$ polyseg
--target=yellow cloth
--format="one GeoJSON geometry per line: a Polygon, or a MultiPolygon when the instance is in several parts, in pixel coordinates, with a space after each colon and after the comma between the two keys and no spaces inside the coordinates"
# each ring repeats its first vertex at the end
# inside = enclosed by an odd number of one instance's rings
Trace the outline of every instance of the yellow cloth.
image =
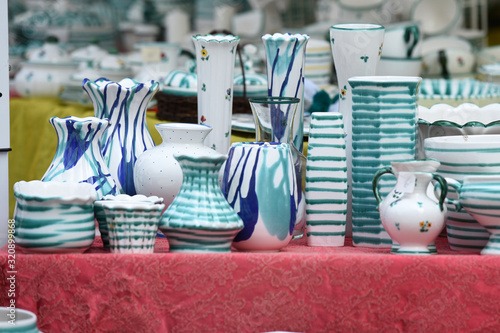
{"type": "MultiPolygon", "coordinates": [[[[12,150],[9,154],[9,217],[13,217],[15,202],[13,194],[13,183],[23,180],[28,181],[41,179],[52,162],[57,146],[57,135],[49,120],[53,116],[62,118],[70,116],[83,117],[95,116],[92,105],[85,106],[78,104],[68,104],[57,98],[10,98],[10,138],[12,150]]],[[[156,144],[162,143],[162,139],[158,132],[154,129],[154,125],[166,121],[158,120],[155,112],[147,111],[147,118],[148,128],[156,144]]],[[[231,142],[250,141],[255,141],[255,134],[238,132],[232,132],[231,142]]]]}

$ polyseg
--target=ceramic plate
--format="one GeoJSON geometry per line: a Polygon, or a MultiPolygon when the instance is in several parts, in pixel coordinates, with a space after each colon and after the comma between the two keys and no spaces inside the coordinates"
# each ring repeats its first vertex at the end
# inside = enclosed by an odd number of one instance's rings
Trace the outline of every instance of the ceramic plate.
{"type": "Polygon", "coordinates": [[[445,34],[455,27],[459,22],[462,12],[462,8],[461,1],[457,0],[441,0],[437,1],[433,0],[416,0],[412,8],[410,16],[412,21],[419,22],[421,23],[421,31],[426,35],[434,35],[445,34]]]}
{"type": "MultiPolygon", "coordinates": [[[[255,125],[254,120],[252,114],[246,114],[241,113],[237,114],[232,114],[232,129],[236,131],[252,133],[255,133],[255,125]]],[[[309,135],[310,121],[310,116],[304,116],[304,135],[309,135]]]]}

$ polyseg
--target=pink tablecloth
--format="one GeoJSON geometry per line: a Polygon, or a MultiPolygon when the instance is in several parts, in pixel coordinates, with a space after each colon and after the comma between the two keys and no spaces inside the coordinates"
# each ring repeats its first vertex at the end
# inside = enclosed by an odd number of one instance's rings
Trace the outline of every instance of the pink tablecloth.
{"type": "MultiPolygon", "coordinates": [[[[335,248],[306,247],[304,241],[297,241],[279,253],[181,254],[168,253],[168,241],[159,238],[154,255],[114,255],[104,251],[98,237],[92,248],[85,254],[31,255],[16,253],[16,306],[37,313],[40,329],[45,332],[258,332],[281,330],[312,332],[500,332],[500,257],[461,254],[450,251],[444,237],[437,240],[438,256],[405,256],[389,254],[389,250],[373,250],[353,247],[349,239],[345,247],[335,248]]],[[[0,305],[7,305],[9,301],[7,290],[7,254],[5,248],[0,254],[0,264],[2,268],[0,305]]]]}

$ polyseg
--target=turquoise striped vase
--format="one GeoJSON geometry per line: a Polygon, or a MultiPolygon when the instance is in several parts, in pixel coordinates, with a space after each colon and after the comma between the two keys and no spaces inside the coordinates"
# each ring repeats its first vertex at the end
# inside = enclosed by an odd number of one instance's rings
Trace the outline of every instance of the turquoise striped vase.
{"type": "MultiPolygon", "coordinates": [[[[358,246],[391,248],[392,244],[391,239],[382,225],[377,207],[377,201],[373,195],[372,182],[374,176],[381,167],[391,167],[391,162],[414,159],[416,155],[417,131],[417,115],[416,104],[418,88],[421,81],[421,77],[387,76],[365,76],[349,78],[348,82],[352,90],[352,229],[353,245],[358,246]]],[[[389,179],[379,182],[380,192],[384,198],[395,185],[395,179],[389,179]]]]}
{"type": "Polygon", "coordinates": [[[183,174],[183,182],[179,192],[160,219],[160,229],[168,239],[171,252],[230,252],[232,242],[237,233],[244,227],[241,219],[229,204],[221,191],[219,183],[219,172],[228,155],[223,154],[194,156],[190,155],[174,154],[181,167],[183,174]]]}
{"type": "Polygon", "coordinates": [[[306,222],[307,242],[308,246],[343,246],[345,239],[347,204],[347,173],[345,143],[345,136],[342,113],[334,113],[316,112],[311,114],[311,120],[308,143],[306,171],[305,193],[306,201],[306,222]]]}

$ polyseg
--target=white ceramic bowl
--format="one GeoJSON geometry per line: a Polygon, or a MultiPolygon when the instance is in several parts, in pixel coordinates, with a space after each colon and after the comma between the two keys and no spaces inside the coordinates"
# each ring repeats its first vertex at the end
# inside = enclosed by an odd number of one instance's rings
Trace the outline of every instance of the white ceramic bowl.
{"type": "Polygon", "coordinates": [[[377,76],[420,76],[422,69],[422,58],[404,58],[388,57],[382,56],[379,62],[377,69],[377,76]]]}
{"type": "Polygon", "coordinates": [[[490,82],[497,84],[500,84],[500,60],[499,62],[491,64],[486,64],[479,67],[477,71],[478,71],[479,75],[479,79],[483,81],[490,82]]]}
{"type": "Polygon", "coordinates": [[[41,333],[37,326],[37,316],[33,312],[26,310],[14,307],[15,308],[7,307],[0,307],[0,332],[7,333],[21,332],[24,333],[41,333]]]}
{"type": "Polygon", "coordinates": [[[496,45],[496,46],[485,47],[478,51],[476,55],[477,57],[477,65],[480,66],[488,64],[496,63],[500,63],[500,45],[496,45]]]}
{"type": "Polygon", "coordinates": [[[420,22],[422,32],[426,35],[438,35],[447,33],[460,24],[460,20],[462,16],[462,2],[459,0],[441,0],[437,1],[433,0],[415,0],[413,4],[410,14],[411,19],[416,22],[420,22]]]}
{"type": "MultiPolygon", "coordinates": [[[[444,177],[453,179],[462,182],[466,176],[479,176],[496,175],[500,174],[500,135],[490,135],[448,136],[428,138],[424,142],[424,149],[426,158],[432,158],[438,160],[441,164],[437,173],[444,177]]],[[[453,205],[448,205],[447,232],[450,248],[454,250],[474,252],[479,252],[486,244],[489,238],[489,234],[472,216],[465,212],[461,211],[457,211],[453,205]]],[[[449,188],[448,197],[451,199],[457,199],[457,192],[449,188]]]]}
{"type": "Polygon", "coordinates": [[[423,79],[420,85],[418,104],[427,107],[432,107],[434,104],[443,103],[456,107],[466,102],[475,104],[481,107],[489,104],[496,103],[500,100],[500,85],[492,83],[483,82],[472,79],[423,79]]]}
{"type": "Polygon", "coordinates": [[[480,254],[491,254],[500,255],[500,175],[491,175],[489,176],[466,176],[463,180],[463,184],[453,181],[447,181],[458,190],[459,196],[458,202],[460,207],[466,210],[481,225],[491,234],[489,241],[482,250],[480,254]]]}
{"type": "Polygon", "coordinates": [[[94,202],[97,198],[97,194],[92,184],[85,183],[50,181],[44,182],[36,180],[28,182],[21,181],[14,184],[14,195],[17,201],[14,215],[15,225],[16,244],[26,253],[50,253],[83,252],[89,248],[93,242],[95,237],[94,202]]]}
{"type": "Polygon", "coordinates": [[[500,134],[500,104],[496,103],[481,107],[471,103],[464,103],[456,107],[443,103],[433,105],[430,109],[423,106],[418,106],[418,130],[419,136],[418,157],[423,158],[424,154],[423,150],[424,146],[424,140],[431,137],[443,136],[466,135],[500,134]]]}
{"type": "Polygon", "coordinates": [[[420,32],[419,23],[409,21],[405,22],[400,22],[392,24],[384,25],[385,29],[384,38],[384,43],[382,51],[382,57],[401,58],[419,58],[421,55],[421,47],[423,39],[420,32]]]}
{"type": "Polygon", "coordinates": [[[475,67],[476,61],[475,55],[473,51],[459,48],[447,48],[434,51],[423,53],[422,58],[422,75],[426,76],[445,77],[445,75],[453,76],[466,75],[472,76],[475,67]]]}
{"type": "Polygon", "coordinates": [[[153,253],[157,234],[160,216],[164,208],[163,199],[155,196],[136,195],[132,196],[124,194],[115,196],[109,195],[95,202],[95,217],[98,222],[104,246],[110,248],[111,252],[116,253],[153,253]]]}

